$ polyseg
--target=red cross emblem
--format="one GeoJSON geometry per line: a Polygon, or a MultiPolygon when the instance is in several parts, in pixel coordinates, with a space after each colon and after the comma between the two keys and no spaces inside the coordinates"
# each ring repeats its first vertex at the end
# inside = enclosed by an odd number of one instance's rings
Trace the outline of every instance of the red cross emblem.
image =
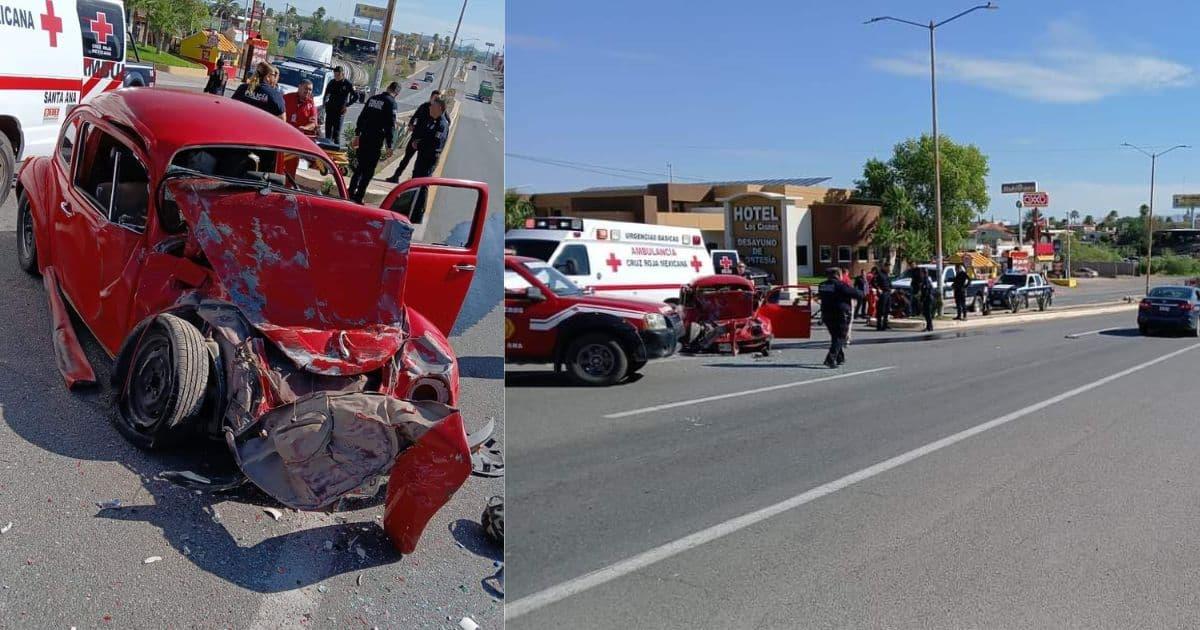
{"type": "Polygon", "coordinates": [[[97,43],[102,44],[107,43],[108,38],[113,34],[113,25],[108,23],[104,12],[98,11],[95,19],[89,20],[89,25],[90,29],[96,36],[97,43]]]}
{"type": "Polygon", "coordinates": [[[63,23],[62,18],[55,15],[53,5],[51,0],[46,0],[45,4],[46,8],[46,13],[40,15],[40,20],[41,28],[49,33],[49,41],[51,47],[57,47],[57,35],[63,32],[63,23]]]}
{"type": "Polygon", "coordinates": [[[727,255],[723,255],[719,260],[720,265],[723,273],[729,273],[732,269],[732,260],[727,255]]]}
{"type": "Polygon", "coordinates": [[[692,262],[691,260],[690,264],[695,270],[698,274],[701,269],[703,265],[696,255],[693,255],[692,262]]]}
{"type": "Polygon", "coordinates": [[[604,263],[608,265],[612,268],[613,273],[616,273],[621,265],[621,261],[616,257],[615,253],[610,252],[610,256],[608,258],[604,263]]]}

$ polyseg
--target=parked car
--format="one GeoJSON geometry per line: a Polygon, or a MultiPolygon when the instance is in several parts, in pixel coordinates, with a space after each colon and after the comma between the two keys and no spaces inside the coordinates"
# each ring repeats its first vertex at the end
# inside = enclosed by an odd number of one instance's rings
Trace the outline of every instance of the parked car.
{"type": "Polygon", "coordinates": [[[1193,336],[1200,336],[1200,289],[1189,286],[1160,286],[1152,289],[1139,303],[1137,322],[1140,333],[1144,335],[1163,330],[1181,330],[1193,336]]]}
{"type": "Polygon", "coordinates": [[[1014,314],[1023,308],[1029,309],[1034,304],[1041,310],[1045,310],[1052,305],[1054,287],[1039,273],[1007,272],[1002,274],[990,291],[990,302],[993,307],[1009,308],[1014,314]]]}
{"type": "MultiPolygon", "coordinates": [[[[913,267],[905,271],[902,277],[893,280],[893,290],[905,293],[905,301],[912,302],[911,285],[917,269],[926,269],[936,292],[940,287],[942,294],[942,299],[945,304],[953,305],[953,282],[956,272],[954,265],[945,265],[943,269],[944,282],[938,283],[937,266],[933,264],[922,264],[913,267]]],[[[966,287],[966,298],[969,312],[985,313],[988,291],[988,282],[984,280],[971,280],[966,287]]]]}
{"type": "Polygon", "coordinates": [[[420,89],[419,83],[415,81],[410,83],[410,89],[420,89]]]}
{"type": "Polygon", "coordinates": [[[412,550],[426,523],[470,474],[470,452],[459,405],[458,363],[447,338],[470,286],[488,203],[484,184],[427,178],[401,183],[377,209],[348,202],[343,178],[311,140],[282,120],[231,100],[182,91],[118,90],[71,109],[52,155],[28,160],[18,175],[17,260],[25,272],[42,276],[49,300],[55,357],[68,387],[97,379],[66,311],[68,304],[113,361],[114,425],[130,442],[147,449],[211,438],[227,443],[242,474],[282,504],[302,510],[330,509],[345,497],[371,495],[389,478],[383,526],[399,550],[412,550]],[[477,197],[465,248],[412,243],[413,227],[396,209],[434,184],[462,189],[477,197]]]}
{"type": "Polygon", "coordinates": [[[1096,270],[1092,268],[1086,267],[1080,267],[1072,272],[1072,274],[1078,277],[1092,278],[1096,278],[1100,276],[1100,273],[1096,270]]]}

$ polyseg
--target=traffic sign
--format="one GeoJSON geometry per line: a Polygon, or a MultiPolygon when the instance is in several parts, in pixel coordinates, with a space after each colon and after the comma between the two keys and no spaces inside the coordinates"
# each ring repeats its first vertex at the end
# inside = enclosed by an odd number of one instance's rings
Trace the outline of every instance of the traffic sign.
{"type": "Polygon", "coordinates": [[[1189,208],[1200,207],[1200,194],[1175,194],[1173,197],[1173,208],[1189,208]]]}
{"type": "Polygon", "coordinates": [[[1047,207],[1049,204],[1049,197],[1047,192],[1025,192],[1022,196],[1022,203],[1023,207],[1047,207]]]}
{"type": "Polygon", "coordinates": [[[1002,194],[1017,193],[1036,192],[1038,188],[1036,181],[1031,181],[1029,182],[1020,182],[1002,183],[1001,188],[1002,194]]]}

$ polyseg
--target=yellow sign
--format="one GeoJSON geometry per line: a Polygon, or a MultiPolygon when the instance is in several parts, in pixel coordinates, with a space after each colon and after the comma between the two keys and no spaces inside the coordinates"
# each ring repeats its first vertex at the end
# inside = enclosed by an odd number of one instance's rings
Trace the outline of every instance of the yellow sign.
{"type": "Polygon", "coordinates": [[[505,340],[510,339],[515,333],[515,326],[510,318],[505,318],[505,340]]]}

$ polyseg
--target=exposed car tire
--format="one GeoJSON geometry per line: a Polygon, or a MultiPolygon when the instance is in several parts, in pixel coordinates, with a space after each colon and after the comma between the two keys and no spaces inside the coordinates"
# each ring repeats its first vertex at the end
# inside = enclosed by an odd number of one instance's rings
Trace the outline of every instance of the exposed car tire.
{"type": "Polygon", "coordinates": [[[128,440],[140,448],[155,449],[169,446],[186,435],[187,420],[193,417],[202,406],[209,376],[209,356],[203,337],[196,328],[186,321],[173,315],[166,314],[160,316],[147,327],[132,356],[128,374],[120,389],[117,412],[113,418],[117,428],[128,440]]]}
{"type": "Polygon", "coordinates": [[[629,366],[628,358],[623,348],[617,340],[607,335],[596,333],[589,333],[581,336],[572,341],[567,348],[565,360],[572,379],[580,384],[592,386],[605,386],[615,384],[626,376],[629,366]]]}
{"type": "Polygon", "coordinates": [[[17,237],[17,256],[19,267],[31,275],[38,276],[38,271],[36,241],[32,216],[32,208],[27,194],[22,194],[18,196],[17,237]]]}
{"type": "Polygon", "coordinates": [[[16,170],[16,159],[14,149],[8,137],[0,132],[0,206],[5,202],[11,190],[16,170]]]}

